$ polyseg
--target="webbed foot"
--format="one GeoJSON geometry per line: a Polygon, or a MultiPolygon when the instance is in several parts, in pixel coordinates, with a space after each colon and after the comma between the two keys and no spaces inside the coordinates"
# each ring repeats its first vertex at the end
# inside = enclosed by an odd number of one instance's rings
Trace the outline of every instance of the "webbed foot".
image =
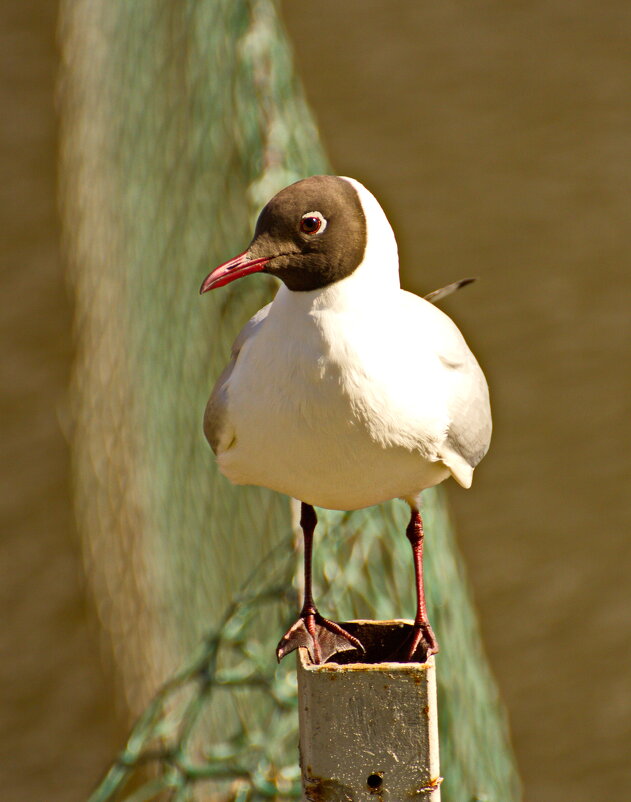
{"type": "Polygon", "coordinates": [[[282,637],[277,647],[276,654],[279,662],[288,654],[298,648],[303,647],[308,650],[312,660],[316,664],[322,664],[333,655],[338,652],[356,649],[362,653],[366,652],[360,641],[334,622],[324,618],[316,611],[302,612],[299,618],[282,637]]]}

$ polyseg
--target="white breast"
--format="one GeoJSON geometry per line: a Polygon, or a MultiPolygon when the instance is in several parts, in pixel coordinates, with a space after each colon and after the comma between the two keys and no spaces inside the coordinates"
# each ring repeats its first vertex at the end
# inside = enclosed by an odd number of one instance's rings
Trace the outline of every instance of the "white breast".
{"type": "MultiPolygon", "coordinates": [[[[357,509],[395,497],[410,497],[447,477],[449,471],[438,461],[437,450],[448,425],[447,406],[440,377],[445,372],[433,350],[419,348],[419,329],[396,304],[396,297],[406,295],[397,288],[390,298],[364,299],[364,303],[315,303],[314,293],[297,294],[281,289],[263,326],[242,348],[228,387],[228,414],[233,434],[230,447],[218,455],[221,471],[234,483],[263,485],[319,506],[337,509],[357,509]]],[[[356,295],[350,287],[350,296],[356,302],[356,295]]]]}

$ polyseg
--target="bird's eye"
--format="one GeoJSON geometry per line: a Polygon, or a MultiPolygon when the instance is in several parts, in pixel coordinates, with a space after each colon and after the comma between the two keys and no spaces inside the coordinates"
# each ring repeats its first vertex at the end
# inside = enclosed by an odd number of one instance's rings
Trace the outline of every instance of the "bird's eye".
{"type": "Polygon", "coordinates": [[[308,212],[302,216],[300,224],[300,229],[303,233],[311,235],[322,233],[326,227],[327,222],[321,213],[316,211],[308,212]]]}

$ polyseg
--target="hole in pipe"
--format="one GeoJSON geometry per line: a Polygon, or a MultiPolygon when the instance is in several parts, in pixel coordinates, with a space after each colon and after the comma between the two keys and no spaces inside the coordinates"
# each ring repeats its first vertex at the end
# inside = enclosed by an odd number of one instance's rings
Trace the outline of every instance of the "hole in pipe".
{"type": "Polygon", "coordinates": [[[369,788],[373,790],[377,790],[382,786],[383,782],[383,773],[374,773],[369,775],[366,782],[369,788]]]}

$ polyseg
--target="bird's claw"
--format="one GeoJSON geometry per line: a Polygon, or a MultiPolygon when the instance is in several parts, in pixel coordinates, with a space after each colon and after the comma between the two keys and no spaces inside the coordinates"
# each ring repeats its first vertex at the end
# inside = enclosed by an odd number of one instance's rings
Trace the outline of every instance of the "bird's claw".
{"type": "Polygon", "coordinates": [[[416,623],[415,621],[412,632],[407,645],[407,662],[426,662],[429,657],[439,652],[439,645],[432,629],[429,623],[416,623]],[[426,654],[424,660],[420,660],[416,654],[420,645],[426,654]]]}
{"type": "Polygon", "coordinates": [[[289,629],[280,640],[276,650],[277,658],[279,662],[288,654],[298,648],[302,647],[307,649],[313,662],[318,665],[327,661],[332,655],[338,652],[356,649],[362,653],[366,651],[358,639],[351,635],[339,625],[322,617],[319,613],[308,613],[301,616],[289,629]]]}

